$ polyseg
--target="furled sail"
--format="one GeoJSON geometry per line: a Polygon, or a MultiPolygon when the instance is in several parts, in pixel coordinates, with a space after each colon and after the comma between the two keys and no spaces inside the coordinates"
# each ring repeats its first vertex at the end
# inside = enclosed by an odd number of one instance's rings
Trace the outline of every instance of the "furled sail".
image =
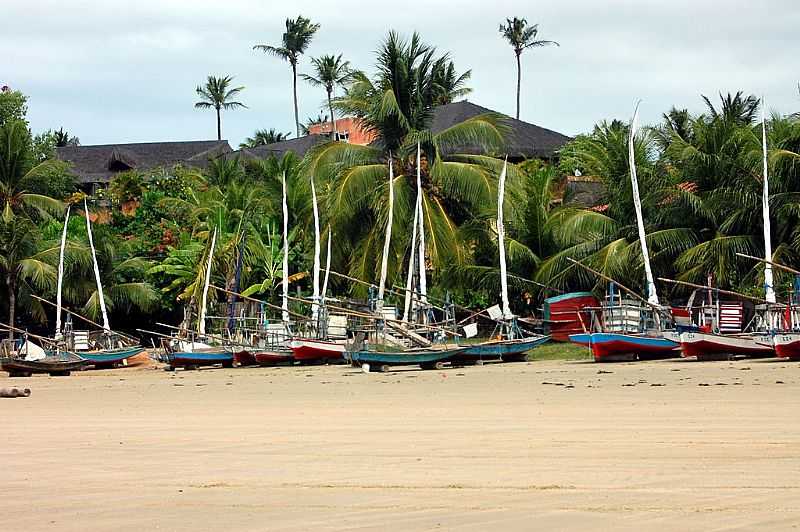
{"type": "Polygon", "coordinates": [[[637,221],[638,231],[645,271],[647,286],[647,298],[649,303],[653,305],[659,305],[659,299],[657,293],[651,268],[649,253],[647,244],[642,212],[635,161],[635,139],[638,116],[639,104],[637,103],[633,117],[630,124],[629,141],[629,163],[634,205],[637,221]]]}
{"type": "Polygon", "coordinates": [[[66,241],[70,210],[70,206],[68,205],[66,212],[64,224],[61,238],[59,259],[57,285],[56,304],[55,331],[55,338],[59,340],[62,336],[62,292],[64,272],[64,261],[66,241]]]}
{"type": "Polygon", "coordinates": [[[84,206],[88,238],[92,255],[93,265],[100,308],[102,316],[104,331],[111,332],[104,296],[103,289],[93,239],[90,216],[86,199],[84,197],[84,206]]]}
{"type": "Polygon", "coordinates": [[[390,154],[388,163],[389,169],[389,198],[388,215],[385,233],[385,237],[380,274],[380,280],[378,289],[377,306],[378,313],[382,312],[385,290],[385,286],[388,269],[388,262],[390,247],[392,230],[394,199],[394,180],[392,159],[390,154]]]}
{"type": "Polygon", "coordinates": [[[207,298],[210,285],[214,251],[216,242],[217,230],[215,228],[212,234],[212,238],[207,261],[204,278],[204,282],[198,320],[198,331],[201,336],[206,333],[205,324],[207,309],[207,298]]]}

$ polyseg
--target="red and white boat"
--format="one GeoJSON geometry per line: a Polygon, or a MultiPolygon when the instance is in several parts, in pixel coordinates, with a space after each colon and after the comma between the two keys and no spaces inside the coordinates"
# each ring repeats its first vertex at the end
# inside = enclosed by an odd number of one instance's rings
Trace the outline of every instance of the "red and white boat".
{"type": "Polygon", "coordinates": [[[773,343],[776,355],[781,358],[785,358],[791,360],[800,361],[800,332],[776,332],[773,337],[773,343]]]}
{"type": "Polygon", "coordinates": [[[770,342],[768,333],[744,334],[720,334],[698,331],[682,332],[680,336],[682,357],[717,358],[721,356],[733,356],[766,357],[774,356],[775,350],[770,342]]]}
{"type": "Polygon", "coordinates": [[[327,340],[307,338],[294,338],[288,343],[296,361],[316,361],[335,360],[342,359],[345,351],[345,340],[327,340]]]}

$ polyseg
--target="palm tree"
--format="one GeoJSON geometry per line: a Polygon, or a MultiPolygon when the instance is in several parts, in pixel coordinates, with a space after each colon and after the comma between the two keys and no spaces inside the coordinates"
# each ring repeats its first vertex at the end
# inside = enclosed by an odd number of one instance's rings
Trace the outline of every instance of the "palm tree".
{"type": "MultiPolygon", "coordinates": [[[[44,259],[45,252],[41,250],[41,235],[36,225],[28,217],[16,216],[9,220],[0,220],[0,247],[4,250],[0,257],[0,272],[3,276],[5,285],[9,324],[15,326],[17,308],[23,303],[28,312],[41,322],[45,321],[45,313],[39,302],[29,296],[36,292],[40,293],[50,291],[56,286],[56,269],[44,259]]],[[[13,331],[9,331],[9,337],[13,340],[14,336],[13,331]]]]}
{"type": "Polygon", "coordinates": [[[258,146],[271,144],[285,140],[289,138],[289,133],[280,132],[273,128],[268,129],[260,129],[256,130],[253,136],[246,138],[244,142],[239,145],[240,149],[250,148],[254,148],[258,146]]]}
{"type": "Polygon", "coordinates": [[[80,141],[78,137],[70,136],[69,132],[63,130],[63,127],[53,133],[56,147],[76,146],[80,146],[80,141]]]}
{"type": "MultiPolygon", "coordinates": [[[[643,288],[644,267],[633,208],[633,200],[629,177],[628,148],[629,127],[617,120],[598,124],[590,135],[581,135],[562,149],[561,168],[567,171],[577,168],[585,175],[598,177],[604,186],[603,204],[592,208],[584,208],[568,204],[550,213],[545,224],[559,250],[540,263],[535,279],[547,285],[564,288],[580,286],[595,286],[598,280],[582,269],[568,262],[568,258],[580,260],[611,277],[633,288],[643,288]]],[[[675,257],[698,242],[696,234],[680,215],[669,216],[684,207],[679,187],[658,167],[655,134],[650,130],[642,130],[635,140],[635,157],[640,184],[648,244],[654,269],[661,272],[671,270],[675,257]]]]}
{"type": "MultiPolygon", "coordinates": [[[[356,277],[372,279],[376,277],[387,214],[387,162],[390,152],[393,156],[395,181],[394,235],[407,235],[393,239],[390,278],[402,269],[403,258],[410,249],[410,234],[416,194],[416,144],[420,141],[422,151],[421,166],[424,220],[428,236],[426,243],[429,266],[440,272],[446,265],[470,260],[465,227],[478,218],[480,210],[495,203],[496,178],[503,162],[487,156],[458,154],[458,148],[468,145],[493,154],[502,151],[506,129],[501,116],[493,113],[478,116],[434,134],[430,130],[434,105],[445,96],[436,81],[434,65],[451,64],[447,54],[438,57],[435,48],[426,45],[416,33],[407,41],[391,31],[378,52],[377,74],[371,80],[365,73],[357,73],[343,95],[334,101],[335,108],[359,119],[365,129],[374,133],[378,140],[368,147],[333,142],[314,147],[303,161],[303,174],[316,179],[324,208],[324,222],[332,228],[336,243],[333,260],[356,277]]],[[[509,173],[510,189],[521,174],[513,167],[509,173]]]]}
{"type": "Polygon", "coordinates": [[[226,76],[222,77],[208,76],[205,86],[197,86],[196,91],[201,100],[195,103],[195,108],[206,109],[212,108],[216,110],[218,140],[222,140],[221,127],[221,110],[235,109],[241,107],[246,108],[247,106],[240,102],[234,100],[244,88],[243,86],[235,87],[230,87],[234,76],[226,76]]]}
{"type": "Polygon", "coordinates": [[[260,50],[289,62],[292,69],[293,81],[293,91],[294,113],[297,137],[300,137],[300,128],[297,93],[297,67],[300,55],[304,54],[320,25],[312,23],[309,19],[299,16],[295,19],[286,19],[285,24],[286,30],[283,34],[281,46],[261,45],[254,45],[253,50],[260,50]]]}
{"type": "Polygon", "coordinates": [[[326,91],[334,140],[338,140],[338,134],[332,100],[336,86],[346,83],[352,75],[349,62],[342,60],[342,53],[337,56],[331,55],[325,55],[318,58],[312,58],[311,61],[315,71],[314,76],[305,74],[302,75],[303,79],[312,85],[324,87],[326,91]]]}
{"type": "Polygon", "coordinates": [[[537,23],[529,27],[525,18],[512,17],[514,18],[508,18],[505,25],[501,24],[499,28],[500,32],[513,48],[516,59],[517,69],[516,112],[516,118],[519,119],[520,113],[521,73],[521,54],[525,49],[554,45],[559,46],[558,42],[546,40],[537,40],[539,30],[537,23]]]}
{"type": "Polygon", "coordinates": [[[24,121],[9,121],[0,127],[0,201],[3,219],[8,222],[16,215],[21,214],[27,216],[56,214],[62,212],[62,203],[45,195],[30,193],[28,190],[35,185],[36,181],[56,165],[51,160],[35,164],[30,133],[24,121]]]}

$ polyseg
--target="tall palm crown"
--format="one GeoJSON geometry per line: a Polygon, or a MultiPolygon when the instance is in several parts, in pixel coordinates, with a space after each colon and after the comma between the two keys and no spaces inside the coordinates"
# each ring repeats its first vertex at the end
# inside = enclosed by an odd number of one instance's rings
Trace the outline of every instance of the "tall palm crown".
{"type": "Polygon", "coordinates": [[[318,58],[312,58],[311,60],[314,71],[314,75],[302,74],[304,80],[315,86],[321,86],[325,88],[326,92],[331,121],[335,140],[338,139],[338,133],[332,99],[336,86],[344,84],[351,78],[352,74],[349,62],[342,60],[342,53],[337,56],[331,55],[325,55],[318,58]]]}
{"type": "Polygon", "coordinates": [[[305,53],[320,25],[313,23],[308,19],[299,15],[296,19],[286,19],[285,24],[286,30],[282,36],[282,42],[280,46],[276,46],[260,44],[253,47],[254,50],[260,50],[289,62],[292,69],[293,79],[293,90],[294,114],[297,136],[300,137],[300,129],[297,92],[297,67],[300,56],[305,53]]]}
{"type": "MultiPolygon", "coordinates": [[[[395,180],[394,237],[391,244],[390,279],[402,270],[403,258],[410,250],[410,236],[416,196],[416,144],[421,143],[422,155],[420,167],[423,199],[423,222],[425,226],[427,266],[441,273],[444,266],[469,260],[468,225],[485,225],[484,209],[495,204],[496,177],[502,162],[488,156],[458,155],[458,148],[468,145],[493,154],[502,150],[507,129],[499,115],[486,113],[436,133],[429,130],[435,105],[456,96],[438,83],[444,70],[455,72],[448,54],[437,55],[436,49],[425,44],[416,33],[407,41],[392,31],[378,50],[377,71],[373,78],[358,72],[343,96],[335,100],[334,107],[359,120],[363,128],[374,133],[378,139],[369,146],[334,143],[323,144],[310,151],[303,162],[304,173],[318,181],[326,215],[324,220],[332,229],[337,245],[333,251],[334,262],[360,278],[376,279],[388,211],[387,198],[388,157],[392,154],[395,180]]],[[[512,183],[519,173],[512,168],[512,183]]],[[[467,79],[468,73],[455,78],[467,79]]]]}
{"type": "Polygon", "coordinates": [[[524,50],[531,48],[553,45],[560,46],[557,42],[553,41],[537,39],[539,31],[537,23],[529,27],[525,18],[514,17],[506,20],[506,24],[501,24],[499,28],[500,32],[513,48],[515,55],[517,67],[516,115],[519,120],[520,112],[521,72],[521,55],[524,50]]]}
{"type": "Polygon", "coordinates": [[[196,91],[201,100],[195,103],[195,108],[207,109],[212,108],[216,110],[218,140],[222,140],[221,127],[221,110],[228,110],[242,107],[246,108],[245,104],[235,100],[244,88],[243,86],[235,87],[231,87],[233,76],[226,76],[222,77],[208,76],[205,86],[197,86],[196,91]]]}

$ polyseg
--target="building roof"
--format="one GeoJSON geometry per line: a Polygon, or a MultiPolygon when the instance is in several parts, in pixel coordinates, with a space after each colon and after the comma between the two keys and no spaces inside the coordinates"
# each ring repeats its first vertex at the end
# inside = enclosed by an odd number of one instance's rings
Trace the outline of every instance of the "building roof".
{"type": "Polygon", "coordinates": [[[71,163],[73,172],[80,183],[107,183],[115,173],[128,170],[148,170],[160,167],[169,167],[180,164],[204,168],[208,165],[208,161],[222,154],[232,151],[227,140],[160,142],[59,147],[56,151],[57,158],[71,163]]]}
{"type": "MultiPolygon", "coordinates": [[[[509,158],[515,159],[535,157],[550,158],[568,142],[572,139],[566,135],[526,122],[509,117],[504,115],[505,122],[511,131],[507,139],[507,149],[509,158]]],[[[472,118],[483,114],[496,112],[468,101],[460,101],[436,107],[431,127],[431,132],[436,133],[472,118]]],[[[467,146],[457,149],[462,153],[477,153],[480,149],[467,146]]]]}
{"type": "MultiPolygon", "coordinates": [[[[550,158],[572,138],[560,133],[529,123],[504,116],[506,123],[511,130],[507,140],[508,157],[513,160],[533,157],[550,158]]],[[[329,141],[330,137],[324,134],[304,136],[250,149],[243,149],[234,153],[251,158],[266,158],[272,155],[280,157],[288,151],[292,151],[301,158],[314,146],[329,141]]],[[[435,107],[431,128],[432,132],[436,133],[474,117],[494,111],[467,101],[462,101],[435,107]]],[[[463,146],[453,150],[461,153],[484,153],[479,147],[463,146]]]]}
{"type": "Polygon", "coordinates": [[[327,135],[312,134],[296,138],[285,140],[267,145],[263,145],[252,148],[244,148],[235,153],[244,157],[261,159],[273,156],[280,158],[286,153],[291,151],[301,158],[312,148],[317,145],[328,141],[331,138],[327,135]]]}

